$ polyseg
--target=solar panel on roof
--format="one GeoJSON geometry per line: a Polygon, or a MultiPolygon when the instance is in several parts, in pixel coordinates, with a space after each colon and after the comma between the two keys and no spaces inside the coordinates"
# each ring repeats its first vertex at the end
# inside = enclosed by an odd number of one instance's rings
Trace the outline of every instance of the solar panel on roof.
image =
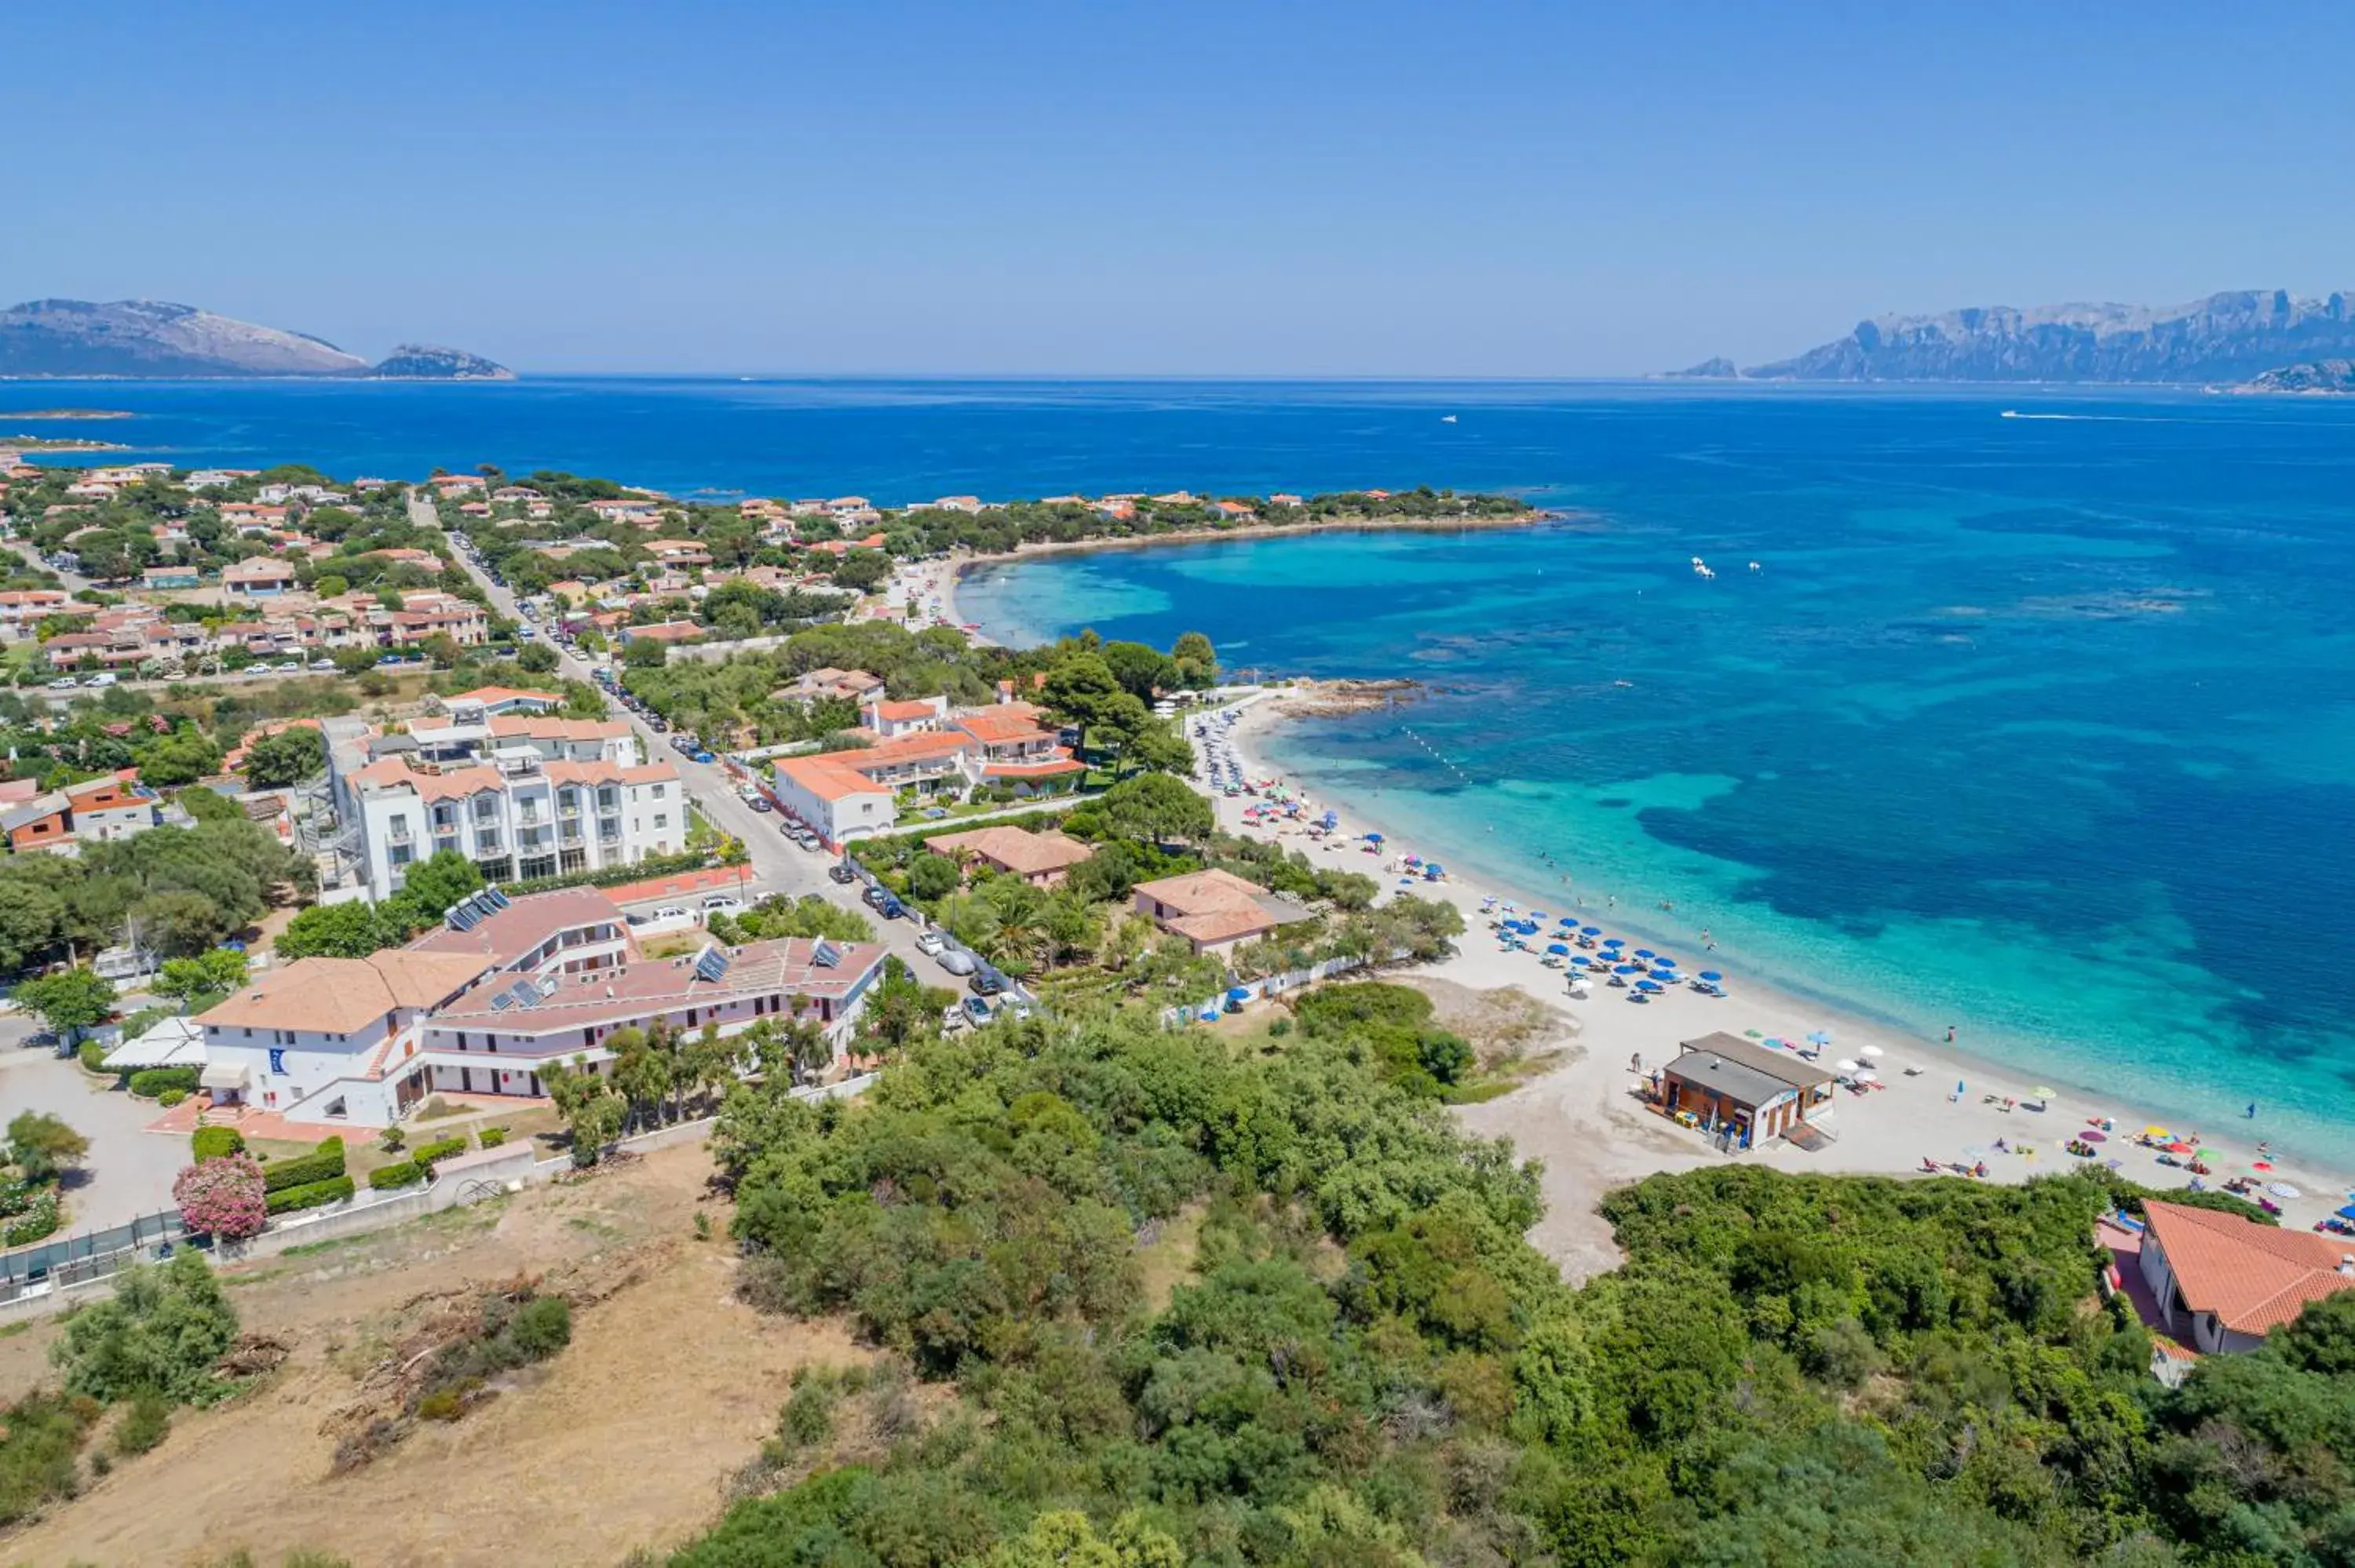
{"type": "Polygon", "coordinates": [[[494,911],[509,907],[513,901],[501,889],[494,886],[484,889],[482,896],[488,902],[490,908],[494,911]]]}
{"type": "Polygon", "coordinates": [[[716,946],[706,948],[697,959],[694,968],[696,975],[702,980],[715,983],[722,980],[728,970],[730,961],[730,955],[723,949],[716,946]]]}
{"type": "Polygon", "coordinates": [[[493,998],[491,1004],[495,1012],[502,1011],[515,1004],[511,994],[503,991],[493,998]]]}
{"type": "Polygon", "coordinates": [[[527,980],[516,982],[501,994],[500,1000],[509,1005],[529,1008],[537,1005],[541,999],[541,993],[534,981],[527,980]]]}
{"type": "Polygon", "coordinates": [[[841,953],[829,940],[821,938],[815,945],[812,954],[812,962],[816,967],[831,969],[837,966],[841,959],[841,953]]]}

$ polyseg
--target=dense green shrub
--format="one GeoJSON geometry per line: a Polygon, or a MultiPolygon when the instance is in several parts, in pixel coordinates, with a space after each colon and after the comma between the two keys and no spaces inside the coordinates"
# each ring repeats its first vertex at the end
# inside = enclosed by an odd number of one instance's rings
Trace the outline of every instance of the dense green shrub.
{"type": "Polygon", "coordinates": [[[148,1392],[179,1403],[202,1402],[226,1391],[228,1385],[215,1376],[214,1366],[236,1338],[239,1320],[221,1287],[199,1252],[185,1247],[162,1266],[135,1266],[116,1274],[113,1297],[69,1313],[49,1354],[63,1373],[67,1391],[108,1402],[148,1392]]]}
{"type": "Polygon", "coordinates": [[[415,1184],[425,1181],[429,1173],[426,1168],[420,1165],[413,1160],[403,1160],[376,1169],[369,1173],[369,1185],[376,1190],[389,1190],[415,1184]]]}
{"type": "Polygon", "coordinates": [[[410,1159],[421,1167],[430,1168],[433,1163],[467,1150],[469,1141],[464,1134],[432,1141],[420,1146],[410,1152],[410,1159]]]}
{"type": "Polygon", "coordinates": [[[198,1088],[200,1070],[192,1066],[173,1066],[144,1069],[132,1074],[129,1080],[130,1093],[142,1097],[159,1097],[165,1092],[176,1089],[184,1095],[198,1088]]]}
{"type": "Polygon", "coordinates": [[[72,1496],[78,1478],[77,1457],[101,1408],[91,1399],[37,1391],[0,1410],[0,1528],[26,1520],[45,1502],[72,1496]]]}
{"type": "Polygon", "coordinates": [[[21,1213],[0,1225],[0,1247],[26,1245],[43,1239],[59,1229],[61,1214],[59,1200],[54,1189],[42,1189],[32,1193],[21,1213]]]}
{"type": "Polygon", "coordinates": [[[271,1162],[263,1166],[266,1191],[272,1192],[330,1180],[345,1173],[346,1167],[346,1148],[341,1137],[332,1137],[324,1140],[309,1154],[271,1162]]]}
{"type": "Polygon", "coordinates": [[[176,1086],[163,1088],[155,1097],[159,1106],[165,1108],[171,1108],[185,1101],[191,1091],[176,1086]]]}
{"type": "Polygon", "coordinates": [[[266,1193],[265,1203],[267,1213],[273,1215],[320,1206],[353,1197],[356,1188],[355,1180],[347,1174],[319,1181],[278,1190],[266,1193]]]}
{"type": "Polygon", "coordinates": [[[82,1041],[77,1047],[77,1056],[80,1065],[86,1070],[94,1074],[104,1074],[110,1071],[103,1066],[103,1060],[109,1051],[102,1042],[92,1039],[82,1041]]]}
{"type": "Polygon", "coordinates": [[[246,1146],[242,1136],[235,1128],[208,1126],[197,1128],[190,1137],[193,1157],[199,1161],[243,1152],[246,1146]]]}
{"type": "Polygon", "coordinates": [[[144,1454],[157,1446],[168,1434],[172,1407],[169,1402],[153,1392],[143,1392],[133,1396],[112,1435],[115,1453],[127,1457],[144,1454]]]}
{"type": "Polygon", "coordinates": [[[508,1128],[498,1126],[481,1128],[478,1136],[479,1146],[485,1150],[502,1146],[508,1137],[508,1128]]]}

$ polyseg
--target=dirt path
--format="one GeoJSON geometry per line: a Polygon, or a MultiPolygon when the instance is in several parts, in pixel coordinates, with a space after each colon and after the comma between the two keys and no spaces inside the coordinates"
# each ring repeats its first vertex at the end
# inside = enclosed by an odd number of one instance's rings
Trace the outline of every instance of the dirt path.
{"type": "MultiPolygon", "coordinates": [[[[215,1411],[180,1414],[162,1447],[128,1462],[27,1531],[0,1541],[0,1563],[176,1564],[249,1547],[262,1563],[299,1546],[336,1552],[360,1568],[520,1563],[613,1563],[640,1546],[662,1550],[694,1535],[719,1511],[723,1482],[772,1429],[795,1365],[865,1359],[839,1328],[763,1318],[735,1300],[724,1207],[706,1202],[715,1237],[697,1239],[691,1224],[709,1166],[700,1148],[678,1148],[578,1187],[548,1188],[293,1259],[274,1259],[229,1274],[247,1329],[279,1332],[296,1342],[293,1358],[257,1393],[215,1411]],[[453,1425],[421,1424],[405,1442],[355,1473],[331,1478],[332,1428],[357,1395],[357,1373],[376,1361],[414,1303],[436,1292],[508,1280],[520,1273],[591,1283],[602,1298],[576,1311],[572,1344],[492,1403],[453,1425]]],[[[0,1341],[0,1393],[12,1397],[45,1375],[49,1327],[0,1341]]]]}

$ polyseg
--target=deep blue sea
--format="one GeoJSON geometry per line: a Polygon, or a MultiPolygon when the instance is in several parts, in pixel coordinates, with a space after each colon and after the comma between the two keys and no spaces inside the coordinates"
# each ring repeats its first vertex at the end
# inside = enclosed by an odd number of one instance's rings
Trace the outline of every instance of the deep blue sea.
{"type": "Polygon", "coordinates": [[[579,380],[485,386],[0,384],[0,431],[93,432],[182,462],[310,461],[333,472],[417,476],[432,466],[562,467],[691,493],[866,494],[882,502],[1185,486],[1223,493],[1428,483],[1520,492],[1571,515],[1537,531],[1306,537],[1048,558],[968,579],[964,610],[1007,640],[1081,628],[1164,643],[1188,628],[1209,633],[1230,664],[1295,673],[1420,676],[1433,694],[1405,709],[1299,726],[1276,743],[1286,762],[1465,863],[1541,892],[1556,877],[1683,942],[1707,926],[1729,963],[2003,1058],[2213,1121],[2258,1101],[2257,1137],[2355,1159],[2355,1034],[2345,902],[2355,850],[2355,402],[2034,389],[1915,392],[1602,385],[579,380]],[[5,411],[66,406],[132,409],[129,422],[31,427],[5,411]]]}

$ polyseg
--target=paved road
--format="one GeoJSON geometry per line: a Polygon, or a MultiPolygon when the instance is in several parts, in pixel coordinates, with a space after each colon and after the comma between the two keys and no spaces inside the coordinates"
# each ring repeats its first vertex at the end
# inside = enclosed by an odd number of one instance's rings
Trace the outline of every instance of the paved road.
{"type": "Polygon", "coordinates": [[[48,1045],[30,1047],[23,1044],[34,1024],[20,1017],[0,1019],[0,1104],[8,1118],[27,1110],[55,1114],[91,1140],[91,1149],[80,1170],[69,1177],[67,1225],[55,1238],[123,1224],[136,1216],[172,1207],[171,1182],[190,1157],[186,1140],[143,1130],[161,1112],[154,1103],[135,1100],[105,1079],[94,1079],[69,1058],[59,1058],[48,1045]]]}
{"type": "MultiPolygon", "coordinates": [[[[609,714],[632,725],[649,758],[670,759],[678,768],[699,810],[716,826],[746,843],[756,879],[751,893],[755,898],[774,892],[796,897],[814,893],[868,916],[887,946],[928,983],[954,986],[959,983],[915,948],[918,927],[909,920],[878,921],[851,891],[830,881],[825,873],[833,857],[801,850],[782,835],[776,813],[754,811],[737,793],[733,781],[721,764],[695,764],[671,748],[666,736],[656,734],[629,709],[609,703],[609,714]]],[[[457,554],[462,566],[474,577],[500,615],[519,620],[525,618],[510,590],[496,584],[462,551],[457,554]]],[[[559,673],[568,679],[591,680],[592,663],[550,641],[560,659],[559,673]]],[[[439,527],[433,505],[412,494],[409,503],[412,520],[421,527],[439,527]]]]}

